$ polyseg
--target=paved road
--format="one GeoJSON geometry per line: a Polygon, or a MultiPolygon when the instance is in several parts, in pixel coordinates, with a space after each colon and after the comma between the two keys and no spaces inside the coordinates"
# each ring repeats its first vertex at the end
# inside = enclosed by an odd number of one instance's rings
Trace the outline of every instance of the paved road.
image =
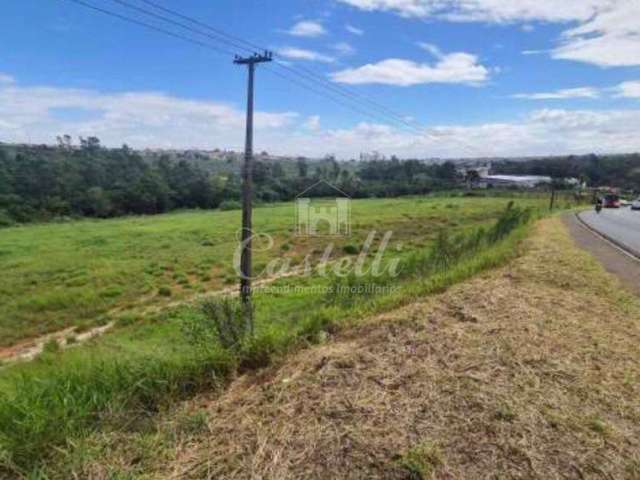
{"type": "Polygon", "coordinates": [[[578,220],[574,214],[566,214],[565,220],[568,227],[577,244],[595,256],[609,272],[617,276],[621,281],[625,285],[633,292],[640,296],[640,262],[625,254],[600,237],[594,234],[578,220]]]}
{"type": "Polygon", "coordinates": [[[618,243],[626,249],[640,256],[640,211],[631,211],[629,207],[619,209],[603,209],[601,213],[597,214],[593,211],[584,212],[580,214],[580,218],[595,230],[618,243]]]}

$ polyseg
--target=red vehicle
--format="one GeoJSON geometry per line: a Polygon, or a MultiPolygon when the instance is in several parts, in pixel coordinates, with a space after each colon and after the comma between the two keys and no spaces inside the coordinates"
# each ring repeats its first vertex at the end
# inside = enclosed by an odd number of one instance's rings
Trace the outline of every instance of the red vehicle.
{"type": "Polygon", "coordinates": [[[621,206],[621,201],[619,196],[614,194],[608,194],[603,197],[603,207],[606,208],[620,208],[621,206]]]}

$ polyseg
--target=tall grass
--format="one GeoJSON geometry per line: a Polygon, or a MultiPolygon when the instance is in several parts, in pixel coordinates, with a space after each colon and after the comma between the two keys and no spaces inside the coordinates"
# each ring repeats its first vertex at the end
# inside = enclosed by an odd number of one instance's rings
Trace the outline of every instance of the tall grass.
{"type": "MultiPolygon", "coordinates": [[[[78,355],[75,359],[62,361],[63,353],[50,353],[49,362],[61,362],[33,375],[25,374],[13,381],[10,389],[0,394],[0,475],[25,476],[73,448],[75,440],[84,437],[97,430],[113,428],[130,428],[129,423],[134,419],[154,414],[165,404],[214,384],[221,384],[237,370],[260,367],[270,362],[272,358],[299,346],[318,341],[327,332],[344,323],[350,323],[367,314],[396,307],[418,296],[439,291],[484,269],[498,265],[514,255],[514,247],[525,234],[523,227],[531,216],[531,212],[516,208],[511,205],[491,228],[474,230],[451,237],[442,232],[430,250],[405,258],[400,278],[376,278],[377,284],[403,283],[403,290],[389,295],[352,295],[339,301],[314,303],[309,299],[306,313],[298,314],[296,323],[279,323],[272,318],[258,318],[256,334],[238,349],[233,346],[234,338],[226,347],[209,336],[206,348],[192,348],[184,343],[114,359],[98,352],[94,357],[78,355]]],[[[207,325],[207,316],[189,311],[191,325],[207,325]]],[[[374,280],[351,278],[343,281],[353,284],[374,280]]]]}
{"type": "MultiPolygon", "coordinates": [[[[0,346],[8,346],[25,339],[75,326],[85,328],[100,324],[115,312],[134,312],[189,298],[202,291],[222,290],[235,281],[235,272],[231,263],[237,243],[235,233],[240,220],[236,211],[174,213],[149,217],[134,217],[105,220],[91,220],[3,229],[0,240],[0,346]]],[[[419,235],[422,226],[447,224],[453,229],[472,224],[482,224],[493,221],[508,201],[502,198],[423,198],[354,200],[352,205],[354,222],[352,238],[336,238],[333,258],[343,255],[343,248],[355,252],[371,230],[394,230],[394,241],[409,241],[419,235]],[[456,205],[454,210],[444,205],[456,205]]],[[[309,238],[303,242],[290,231],[294,217],[294,203],[269,205],[255,211],[254,230],[274,236],[276,248],[254,252],[255,265],[265,265],[275,258],[291,260],[294,266],[301,265],[304,255],[318,251],[313,258],[320,257],[326,246],[324,238],[309,238]]],[[[521,204],[536,206],[548,205],[547,199],[532,197],[519,200],[521,204]]]]}
{"type": "Polygon", "coordinates": [[[375,275],[371,274],[359,276],[354,273],[344,277],[334,276],[331,280],[331,286],[327,294],[327,301],[334,304],[349,305],[374,298],[387,287],[407,277],[426,278],[442,273],[446,273],[454,267],[462,262],[480,254],[503,240],[515,230],[529,222],[533,215],[533,210],[526,208],[518,208],[511,201],[492,227],[488,229],[482,227],[452,235],[445,229],[440,230],[433,245],[425,251],[415,252],[401,263],[397,275],[392,275],[387,271],[381,275],[375,275]]]}
{"type": "Polygon", "coordinates": [[[223,379],[233,368],[225,351],[217,351],[206,358],[199,355],[169,358],[142,356],[124,361],[102,359],[94,363],[82,361],[68,363],[48,378],[20,376],[15,383],[13,393],[0,393],[0,479],[3,469],[18,475],[25,475],[31,468],[47,458],[55,446],[65,446],[69,440],[86,434],[95,429],[108,425],[124,424],[139,416],[157,412],[161,404],[171,399],[183,397],[223,379]]]}

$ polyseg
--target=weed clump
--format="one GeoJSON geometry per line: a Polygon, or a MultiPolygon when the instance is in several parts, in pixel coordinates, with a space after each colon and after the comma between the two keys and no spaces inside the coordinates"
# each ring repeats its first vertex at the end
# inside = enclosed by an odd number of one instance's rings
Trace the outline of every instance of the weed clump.
{"type": "Polygon", "coordinates": [[[400,466],[407,471],[408,477],[412,480],[428,480],[434,478],[437,471],[444,463],[443,456],[438,446],[432,443],[426,442],[408,451],[400,461],[400,466]]]}
{"type": "Polygon", "coordinates": [[[165,286],[166,287],[160,287],[158,290],[158,295],[164,297],[170,297],[172,296],[172,292],[170,288],[165,286]]]}
{"type": "Polygon", "coordinates": [[[252,333],[250,323],[245,320],[245,308],[238,299],[230,298],[215,298],[206,300],[200,305],[200,314],[187,317],[183,323],[183,330],[189,342],[205,352],[219,346],[225,349],[237,352],[242,348],[248,336],[252,333]]]}

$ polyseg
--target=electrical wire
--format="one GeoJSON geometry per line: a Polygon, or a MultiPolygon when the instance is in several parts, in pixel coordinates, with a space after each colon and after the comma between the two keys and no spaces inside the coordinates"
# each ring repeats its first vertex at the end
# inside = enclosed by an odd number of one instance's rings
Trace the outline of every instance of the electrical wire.
{"type": "MultiPolygon", "coordinates": [[[[401,115],[374,101],[365,96],[335,84],[319,76],[309,69],[301,66],[300,71],[276,59],[275,64],[290,74],[296,75],[297,79],[275,69],[267,68],[271,73],[300,87],[330,100],[355,112],[376,120],[394,124],[415,134],[439,140],[439,137],[406,121],[406,116],[401,115]],[[319,90],[316,85],[324,90],[319,90]],[[336,95],[343,97],[339,99],[336,95]]],[[[251,42],[244,40],[198,20],[162,6],[151,0],[139,0],[154,8],[204,28],[214,33],[213,35],[149,10],[131,4],[124,0],[111,0],[127,8],[186,30],[243,51],[252,53],[263,48],[251,42]]],[[[127,22],[188,42],[224,55],[235,56],[235,52],[215,46],[203,41],[106,9],[94,5],[82,0],[67,0],[84,7],[127,22]]],[[[476,149],[466,145],[466,147],[476,149]]]]}

